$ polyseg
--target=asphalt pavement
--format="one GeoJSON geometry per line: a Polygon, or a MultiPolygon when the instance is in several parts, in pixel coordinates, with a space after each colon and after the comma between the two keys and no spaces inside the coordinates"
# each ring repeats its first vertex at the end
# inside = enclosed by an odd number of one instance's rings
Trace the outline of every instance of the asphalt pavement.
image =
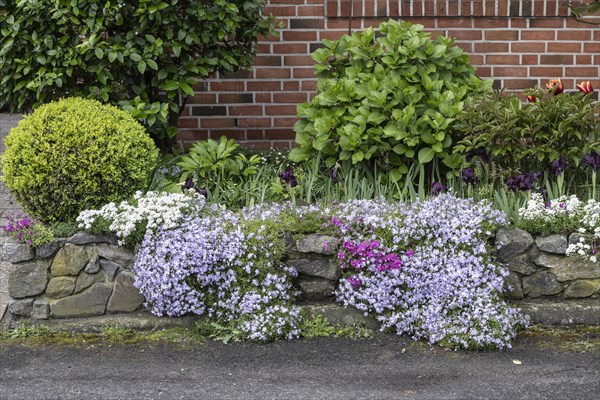
{"type": "Polygon", "coordinates": [[[511,350],[495,352],[478,352],[448,351],[393,335],[376,334],[373,339],[357,340],[337,338],[318,338],[268,344],[207,342],[190,347],[182,347],[176,344],[98,345],[51,345],[28,347],[20,345],[6,345],[0,351],[0,396],[2,400],[21,399],[329,399],[558,399],[598,399],[600,394],[600,352],[566,351],[521,341],[511,350]]]}

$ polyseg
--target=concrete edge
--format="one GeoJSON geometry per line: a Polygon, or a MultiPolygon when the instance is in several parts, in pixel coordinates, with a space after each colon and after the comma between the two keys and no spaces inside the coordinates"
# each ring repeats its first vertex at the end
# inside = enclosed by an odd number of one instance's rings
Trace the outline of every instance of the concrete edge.
{"type": "Polygon", "coordinates": [[[600,299],[589,299],[585,300],[573,300],[561,302],[556,302],[540,300],[516,301],[510,302],[511,305],[520,309],[525,318],[529,320],[530,324],[555,325],[591,325],[600,326],[600,299]]]}

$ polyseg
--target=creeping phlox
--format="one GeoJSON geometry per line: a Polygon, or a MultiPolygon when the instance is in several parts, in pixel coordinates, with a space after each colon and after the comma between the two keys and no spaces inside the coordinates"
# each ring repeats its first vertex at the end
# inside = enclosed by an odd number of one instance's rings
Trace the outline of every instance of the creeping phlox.
{"type": "Polygon", "coordinates": [[[454,348],[508,348],[519,326],[524,325],[525,321],[516,310],[508,306],[501,296],[504,272],[492,261],[485,243],[496,225],[505,223],[505,217],[486,203],[476,203],[470,200],[458,199],[446,193],[429,200],[389,210],[389,206],[368,206],[363,202],[354,202],[341,208],[332,221],[343,234],[338,259],[345,276],[335,294],[339,302],[374,315],[382,324],[382,330],[390,330],[454,348]]]}
{"type": "Polygon", "coordinates": [[[207,316],[225,323],[234,324],[235,328],[245,333],[249,340],[266,341],[282,338],[291,339],[299,336],[300,308],[293,303],[296,293],[290,280],[297,275],[295,269],[282,265],[283,243],[277,238],[278,232],[269,222],[244,218],[227,210],[220,210],[216,214],[194,218],[173,229],[162,229],[147,235],[140,247],[134,267],[136,278],[134,284],[146,298],[155,315],[179,316],[190,313],[207,316]]]}
{"type": "Polygon", "coordinates": [[[118,205],[112,202],[105,205],[98,210],[86,210],[81,212],[76,220],[81,228],[89,230],[101,220],[108,221],[110,230],[120,239],[120,244],[141,226],[145,224],[145,233],[155,231],[160,227],[164,229],[173,229],[181,223],[184,215],[199,214],[205,205],[204,197],[192,191],[185,193],[148,192],[144,194],[139,191],[134,194],[133,201],[123,201],[118,205]]]}

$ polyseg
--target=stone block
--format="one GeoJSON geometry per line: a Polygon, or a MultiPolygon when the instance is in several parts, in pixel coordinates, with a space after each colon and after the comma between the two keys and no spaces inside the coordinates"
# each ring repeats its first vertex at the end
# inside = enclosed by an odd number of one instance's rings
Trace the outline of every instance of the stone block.
{"type": "Polygon", "coordinates": [[[30,298],[31,299],[15,300],[10,300],[8,304],[8,309],[11,314],[15,316],[29,317],[32,311],[34,299],[30,298]]]}
{"type": "Polygon", "coordinates": [[[504,294],[507,298],[512,299],[522,299],[524,296],[521,281],[518,275],[514,272],[510,272],[508,276],[506,276],[504,282],[505,282],[504,287],[504,294]]]}
{"type": "Polygon", "coordinates": [[[523,277],[522,283],[523,285],[523,293],[528,297],[536,297],[554,295],[560,293],[562,287],[553,274],[544,271],[542,272],[537,272],[529,276],[523,277]]]}
{"type": "Polygon", "coordinates": [[[49,301],[50,312],[51,316],[62,318],[71,317],[84,317],[102,315],[105,313],[107,303],[112,291],[113,287],[112,283],[97,283],[85,291],[62,299],[54,300],[49,301]]]}
{"type": "Polygon", "coordinates": [[[106,275],[102,272],[97,272],[93,274],[89,274],[85,272],[81,272],[77,278],[75,286],[74,293],[78,293],[86,289],[96,283],[103,282],[105,281],[106,275]]]}
{"type": "Polygon", "coordinates": [[[35,256],[34,248],[26,244],[20,244],[13,248],[12,253],[8,253],[8,261],[14,264],[32,260],[35,256]]]}
{"type": "Polygon", "coordinates": [[[43,293],[46,288],[48,281],[48,264],[41,261],[35,261],[19,265],[10,273],[8,282],[9,296],[16,299],[35,296],[43,293]]]}
{"type": "Polygon", "coordinates": [[[580,259],[576,257],[564,257],[542,253],[535,259],[535,263],[540,266],[550,269],[552,274],[556,276],[556,279],[560,282],[570,281],[580,279],[600,279],[600,263],[594,263],[590,261],[580,259]]]}
{"type": "Polygon", "coordinates": [[[535,272],[537,268],[534,263],[529,260],[529,255],[523,254],[514,258],[507,263],[507,266],[510,271],[517,272],[524,275],[529,275],[535,272]]]}
{"type": "Polygon", "coordinates": [[[66,297],[70,295],[74,292],[75,287],[76,277],[66,276],[60,276],[51,278],[46,289],[46,295],[51,298],[62,298],[66,297]]]}
{"type": "Polygon", "coordinates": [[[583,298],[592,296],[596,293],[600,286],[600,280],[577,280],[568,285],[564,292],[565,298],[583,298]]]}
{"type": "Polygon", "coordinates": [[[301,295],[303,299],[310,300],[323,300],[331,298],[335,289],[335,285],[332,281],[320,278],[305,278],[303,279],[299,279],[297,283],[302,293],[301,295]]]}
{"type": "Polygon", "coordinates": [[[100,269],[100,267],[99,258],[97,254],[93,254],[90,258],[90,260],[86,266],[85,265],[84,272],[85,272],[89,274],[93,274],[97,273],[100,269]]]}
{"type": "Polygon", "coordinates": [[[334,237],[323,235],[315,234],[311,234],[301,238],[296,241],[296,248],[298,252],[303,253],[315,253],[325,255],[330,255],[334,254],[337,246],[338,239],[334,237]]]}
{"type": "Polygon", "coordinates": [[[57,239],[49,243],[41,245],[36,248],[36,255],[39,257],[44,259],[53,257],[64,245],[66,241],[63,239],[57,239]]]}
{"type": "Polygon", "coordinates": [[[98,254],[102,258],[104,258],[118,264],[125,269],[132,269],[135,259],[135,255],[132,251],[125,248],[121,246],[117,246],[104,243],[99,244],[90,245],[88,249],[98,254]]]}
{"type": "Polygon", "coordinates": [[[120,269],[120,265],[112,261],[104,259],[100,259],[99,261],[100,267],[104,272],[109,280],[112,281],[115,277],[120,269]]]}
{"type": "Polygon", "coordinates": [[[145,300],[145,298],[134,285],[135,276],[132,272],[124,271],[117,275],[114,284],[114,288],[111,296],[108,302],[107,313],[124,312],[132,312],[141,307],[145,300]]]}
{"type": "Polygon", "coordinates": [[[288,265],[294,267],[299,273],[311,276],[319,277],[335,281],[337,281],[341,275],[342,272],[333,259],[329,258],[301,258],[297,259],[291,259],[286,262],[288,265]]]}
{"type": "Polygon", "coordinates": [[[107,243],[115,245],[117,244],[117,240],[115,237],[111,237],[103,235],[96,235],[86,232],[76,232],[72,237],[68,239],[68,242],[76,245],[80,245],[98,243],[107,243]]]}
{"type": "Polygon", "coordinates": [[[535,240],[536,245],[538,249],[544,252],[549,253],[556,254],[565,255],[568,243],[566,236],[562,235],[553,235],[545,237],[540,237],[535,240]]]}
{"type": "Polygon", "coordinates": [[[527,232],[520,229],[515,229],[499,228],[496,234],[496,256],[499,262],[507,262],[517,256],[526,252],[533,245],[534,241],[531,235],[527,232]]]}
{"type": "Polygon", "coordinates": [[[52,261],[51,272],[53,276],[75,276],[89,263],[89,257],[85,249],[82,247],[67,243],[60,249],[52,261]]]}
{"type": "Polygon", "coordinates": [[[40,299],[36,299],[33,305],[33,309],[31,315],[32,318],[37,319],[48,319],[49,317],[49,306],[48,301],[40,299]]]}

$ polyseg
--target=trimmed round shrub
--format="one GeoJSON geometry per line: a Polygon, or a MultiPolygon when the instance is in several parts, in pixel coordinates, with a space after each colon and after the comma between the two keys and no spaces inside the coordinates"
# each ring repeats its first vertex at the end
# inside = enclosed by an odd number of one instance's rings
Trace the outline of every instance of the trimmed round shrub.
{"type": "Polygon", "coordinates": [[[110,105],[104,105],[97,101],[78,98],[70,98],[40,106],[11,130],[5,140],[6,150],[2,162],[4,178],[7,186],[15,195],[20,204],[30,213],[39,217],[46,222],[68,221],[75,220],[80,211],[99,207],[109,202],[119,201],[130,196],[137,190],[144,188],[157,162],[158,151],[152,140],[141,125],[128,113],[110,105]]]}

